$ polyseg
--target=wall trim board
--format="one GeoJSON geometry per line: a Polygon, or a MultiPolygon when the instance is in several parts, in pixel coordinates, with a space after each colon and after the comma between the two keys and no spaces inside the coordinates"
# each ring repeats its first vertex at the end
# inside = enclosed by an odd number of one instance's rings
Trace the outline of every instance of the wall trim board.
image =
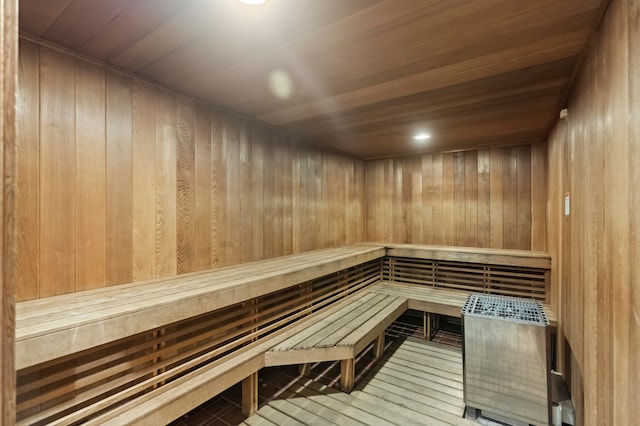
{"type": "Polygon", "coordinates": [[[2,370],[0,374],[0,424],[15,424],[16,396],[16,377],[14,365],[15,345],[15,292],[16,270],[16,157],[17,153],[16,132],[16,102],[18,51],[18,0],[0,0],[0,9],[2,13],[0,45],[2,62],[0,68],[0,83],[2,87],[0,107],[0,127],[2,135],[2,162],[0,166],[0,176],[2,187],[0,202],[2,214],[1,254],[2,258],[0,281],[0,362],[2,370]]]}

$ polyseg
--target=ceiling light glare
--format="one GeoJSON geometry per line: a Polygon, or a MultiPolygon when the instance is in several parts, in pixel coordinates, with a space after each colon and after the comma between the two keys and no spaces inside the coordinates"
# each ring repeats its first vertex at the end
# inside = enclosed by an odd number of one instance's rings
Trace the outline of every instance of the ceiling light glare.
{"type": "Polygon", "coordinates": [[[423,141],[428,140],[431,136],[431,134],[430,133],[422,132],[420,133],[418,133],[413,136],[413,139],[417,141],[423,141]]]}
{"type": "Polygon", "coordinates": [[[243,3],[249,5],[260,5],[266,2],[266,0],[239,0],[243,3]]]}
{"type": "Polygon", "coordinates": [[[270,73],[268,78],[269,82],[269,86],[272,92],[277,98],[282,99],[286,99],[290,98],[293,92],[293,83],[289,74],[285,71],[281,69],[275,69],[270,73]]]}

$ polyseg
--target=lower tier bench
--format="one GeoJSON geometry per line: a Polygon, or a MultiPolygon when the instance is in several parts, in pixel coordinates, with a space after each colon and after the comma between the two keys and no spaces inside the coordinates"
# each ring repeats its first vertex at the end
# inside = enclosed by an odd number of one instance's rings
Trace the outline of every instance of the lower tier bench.
{"type": "MultiPolygon", "coordinates": [[[[391,296],[402,297],[408,299],[408,308],[424,312],[426,315],[435,314],[450,316],[460,318],[462,309],[467,299],[471,292],[463,290],[456,290],[441,288],[429,285],[400,283],[396,282],[381,281],[370,287],[369,291],[391,296]]],[[[548,304],[541,303],[553,333],[557,326],[557,319],[555,313],[548,304]]],[[[425,318],[425,332],[428,338],[430,335],[430,322],[425,318]]]]}
{"type": "Polygon", "coordinates": [[[354,367],[355,357],[372,342],[374,342],[374,352],[376,359],[382,354],[384,347],[384,335],[386,328],[405,312],[408,306],[408,300],[403,297],[380,294],[365,290],[360,293],[350,297],[348,303],[333,309],[330,315],[314,323],[303,331],[287,339],[275,346],[265,354],[265,366],[300,364],[328,361],[341,361],[341,387],[343,391],[350,392],[354,384],[354,367]]]}

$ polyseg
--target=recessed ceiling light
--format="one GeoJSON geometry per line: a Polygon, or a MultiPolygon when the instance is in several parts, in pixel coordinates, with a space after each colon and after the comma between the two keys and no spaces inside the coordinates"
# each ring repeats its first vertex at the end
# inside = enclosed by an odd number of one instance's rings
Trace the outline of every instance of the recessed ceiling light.
{"type": "Polygon", "coordinates": [[[266,2],[266,0],[239,0],[243,3],[250,5],[258,5],[262,4],[266,2]]]}
{"type": "Polygon", "coordinates": [[[413,139],[417,141],[423,141],[428,139],[432,136],[431,135],[430,133],[422,132],[420,133],[418,133],[413,136],[413,139]]]}

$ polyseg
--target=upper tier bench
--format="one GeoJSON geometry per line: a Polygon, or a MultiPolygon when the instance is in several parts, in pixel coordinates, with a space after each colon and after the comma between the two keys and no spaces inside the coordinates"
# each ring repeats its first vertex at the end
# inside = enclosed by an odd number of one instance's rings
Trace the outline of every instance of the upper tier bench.
{"type": "Polygon", "coordinates": [[[355,245],[342,248],[321,250],[202,272],[19,303],[17,307],[16,346],[16,363],[18,370],[17,408],[19,424],[161,424],[171,421],[239,381],[243,381],[243,409],[248,414],[257,406],[257,371],[264,366],[264,354],[273,346],[308,327],[307,321],[319,320],[327,315],[324,311],[379,280],[384,246],[355,245]]]}
{"type": "Polygon", "coordinates": [[[115,286],[23,302],[16,304],[16,369],[21,369],[107,343],[125,337],[193,317],[255,298],[383,257],[385,253],[384,246],[356,245],[343,248],[320,250],[226,267],[209,271],[181,275],[173,277],[115,286]]]}

